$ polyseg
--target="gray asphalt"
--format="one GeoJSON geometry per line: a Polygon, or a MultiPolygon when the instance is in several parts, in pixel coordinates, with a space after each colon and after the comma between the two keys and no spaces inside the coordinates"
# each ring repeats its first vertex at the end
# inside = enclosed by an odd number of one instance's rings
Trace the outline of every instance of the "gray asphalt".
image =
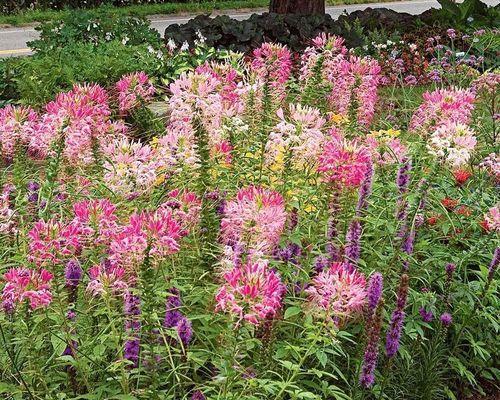
{"type": "MultiPolygon", "coordinates": [[[[431,8],[440,8],[439,3],[435,0],[413,0],[409,1],[404,1],[380,3],[373,3],[353,5],[327,6],[326,12],[336,18],[345,12],[349,13],[358,10],[362,10],[368,7],[375,8],[380,8],[385,7],[400,12],[406,12],[412,14],[419,14],[431,8]]],[[[26,42],[38,38],[38,32],[32,27],[17,27],[13,28],[0,29],[0,57],[5,57],[31,54],[26,42]]],[[[187,22],[196,15],[154,16],[150,17],[152,27],[156,29],[163,35],[165,28],[172,24],[181,24],[187,22]]],[[[248,12],[229,11],[216,13],[211,15],[227,14],[232,17],[241,20],[248,18],[252,13],[261,13],[266,11],[266,9],[258,9],[248,12]]],[[[500,0],[483,0],[487,5],[492,6],[499,4],[500,0]]]]}

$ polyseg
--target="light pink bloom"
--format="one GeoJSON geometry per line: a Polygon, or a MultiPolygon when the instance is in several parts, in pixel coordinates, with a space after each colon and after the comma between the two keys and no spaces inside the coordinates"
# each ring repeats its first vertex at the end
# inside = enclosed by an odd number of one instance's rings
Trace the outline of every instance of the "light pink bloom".
{"type": "Polygon", "coordinates": [[[123,138],[121,139],[116,139],[103,147],[103,152],[106,157],[104,164],[104,168],[106,171],[104,175],[104,181],[108,187],[116,194],[126,197],[136,194],[142,194],[149,193],[153,188],[158,177],[159,161],[150,145],[146,145],[123,138]]]}
{"type": "Polygon", "coordinates": [[[289,106],[289,115],[285,116],[284,110],[280,108],[277,113],[280,121],[273,129],[269,136],[266,146],[266,163],[271,164],[281,157],[290,157],[294,166],[298,168],[302,168],[306,165],[315,165],[325,140],[325,135],[322,130],[326,122],[318,109],[291,103],[289,106]]]}
{"type": "Polygon", "coordinates": [[[268,267],[267,261],[260,260],[255,262],[250,262],[241,268],[235,268],[224,274],[224,284],[218,291],[215,298],[217,303],[216,310],[226,312],[238,318],[238,324],[241,320],[245,320],[254,325],[258,325],[264,320],[273,318],[282,306],[282,298],[286,290],[285,285],[281,282],[279,274],[268,267]]]}
{"type": "Polygon", "coordinates": [[[366,137],[365,143],[370,150],[374,161],[377,165],[387,165],[400,164],[407,155],[408,153],[408,147],[404,144],[403,144],[399,138],[378,138],[371,135],[366,137]]]}
{"type": "Polygon", "coordinates": [[[151,100],[156,91],[154,86],[149,79],[146,73],[140,71],[125,75],[116,83],[116,88],[118,92],[119,112],[125,114],[137,107],[143,102],[147,102],[151,100]]]}
{"type": "Polygon", "coordinates": [[[366,147],[359,144],[356,140],[350,141],[344,138],[340,135],[334,132],[332,139],[327,142],[320,157],[318,171],[321,172],[324,180],[341,188],[345,187],[349,188],[359,186],[365,177],[368,170],[372,162],[370,150],[366,147]]]}
{"type": "Polygon", "coordinates": [[[352,115],[355,115],[359,124],[366,126],[370,125],[374,115],[375,107],[378,97],[378,88],[381,68],[377,61],[368,57],[363,58],[352,56],[348,58],[341,55],[334,58],[324,65],[326,77],[331,84],[331,93],[329,97],[330,105],[334,112],[348,118],[352,115]]]}
{"type": "Polygon", "coordinates": [[[489,231],[495,231],[500,233],[500,204],[497,205],[489,209],[487,213],[484,215],[484,219],[489,231]]]}
{"type": "Polygon", "coordinates": [[[450,123],[454,123],[467,125],[470,120],[471,114],[474,108],[475,95],[472,91],[461,89],[439,89],[432,92],[424,92],[423,97],[424,101],[412,116],[409,127],[411,131],[418,131],[427,134],[432,132],[443,125],[450,123]]]}
{"type": "Polygon", "coordinates": [[[337,317],[343,319],[354,315],[361,312],[366,302],[366,281],[364,275],[347,264],[343,263],[334,262],[326,269],[321,272],[313,278],[311,284],[306,290],[309,296],[309,305],[317,311],[324,313],[331,318],[337,317]]]}
{"type": "Polygon", "coordinates": [[[474,132],[469,128],[463,124],[451,122],[447,122],[439,127],[429,138],[428,147],[429,153],[437,157],[450,165],[454,168],[458,168],[468,162],[477,142],[474,132]]]}
{"type": "Polygon", "coordinates": [[[16,230],[16,218],[15,220],[16,212],[14,209],[10,199],[12,191],[14,190],[14,186],[9,184],[4,185],[0,194],[0,234],[13,234],[16,230]]]}
{"type": "Polygon", "coordinates": [[[8,105],[4,108],[0,109],[0,146],[1,156],[4,160],[11,161],[15,153],[16,145],[24,147],[28,146],[30,128],[34,125],[38,117],[35,111],[28,107],[21,106],[15,107],[11,105],[8,105]]]}
{"type": "Polygon", "coordinates": [[[38,271],[25,268],[12,268],[5,273],[3,278],[6,283],[2,292],[2,305],[6,312],[13,312],[16,307],[25,300],[28,300],[29,305],[32,310],[48,307],[52,300],[52,295],[50,289],[50,285],[53,275],[44,269],[38,271]]]}
{"type": "Polygon", "coordinates": [[[28,259],[39,267],[42,266],[59,264],[70,257],[78,253],[81,249],[80,238],[80,231],[78,225],[73,222],[65,224],[52,219],[48,221],[39,220],[28,233],[29,241],[29,252],[28,259]]]}
{"type": "Polygon", "coordinates": [[[491,175],[496,181],[500,181],[500,154],[490,153],[479,165],[479,166],[487,171],[489,175],[491,175]]]}
{"type": "Polygon", "coordinates": [[[250,252],[269,252],[276,246],[280,239],[280,236],[283,231],[286,219],[286,214],[283,197],[277,192],[265,189],[261,187],[251,186],[244,189],[240,189],[237,194],[236,199],[227,202],[224,208],[224,216],[221,222],[221,232],[223,243],[232,245],[238,243],[244,246],[250,252]]]}
{"type": "Polygon", "coordinates": [[[89,268],[88,273],[90,279],[86,290],[93,296],[99,296],[104,294],[117,295],[122,295],[128,287],[127,280],[125,276],[125,269],[112,264],[106,261],[105,263],[89,268]]]}

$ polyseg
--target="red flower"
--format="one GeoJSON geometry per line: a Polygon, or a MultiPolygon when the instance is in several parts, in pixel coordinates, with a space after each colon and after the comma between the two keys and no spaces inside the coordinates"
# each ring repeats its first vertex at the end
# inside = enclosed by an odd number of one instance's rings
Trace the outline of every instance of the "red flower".
{"type": "Polygon", "coordinates": [[[481,227],[482,227],[485,232],[485,233],[489,233],[491,230],[486,219],[484,219],[479,223],[481,227]]]}
{"type": "Polygon", "coordinates": [[[441,200],[441,203],[446,210],[451,211],[458,205],[459,201],[454,199],[448,198],[443,198],[445,199],[441,200]]]}
{"type": "Polygon", "coordinates": [[[440,219],[441,221],[442,215],[440,214],[435,214],[429,217],[428,217],[427,221],[428,225],[432,226],[436,225],[436,224],[440,219]]]}
{"type": "Polygon", "coordinates": [[[473,174],[469,171],[463,169],[459,169],[455,171],[454,170],[453,175],[454,177],[457,185],[460,186],[464,184],[472,175],[473,174]]]}
{"type": "Polygon", "coordinates": [[[470,217],[472,213],[472,209],[466,206],[461,206],[455,211],[456,213],[456,214],[465,216],[466,217],[470,217]]]}

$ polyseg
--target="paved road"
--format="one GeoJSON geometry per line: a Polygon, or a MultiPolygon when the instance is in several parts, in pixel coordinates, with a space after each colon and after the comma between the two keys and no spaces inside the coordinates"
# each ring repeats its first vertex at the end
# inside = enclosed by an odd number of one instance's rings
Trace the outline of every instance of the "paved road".
{"type": "MultiPolygon", "coordinates": [[[[405,12],[413,14],[419,14],[430,8],[440,8],[439,3],[435,0],[412,0],[410,1],[404,1],[380,3],[375,3],[352,5],[328,6],[326,11],[335,18],[341,15],[344,11],[351,12],[364,9],[368,7],[377,8],[385,7],[400,12],[405,12]]],[[[30,51],[26,43],[38,37],[38,33],[31,27],[18,27],[14,28],[0,29],[0,57],[5,57],[30,54],[30,51]]],[[[195,15],[174,15],[170,16],[165,16],[151,17],[151,25],[163,35],[165,28],[172,24],[181,24],[186,22],[195,15]]],[[[253,13],[261,13],[266,11],[266,9],[257,9],[250,12],[226,11],[231,17],[242,20],[247,18],[253,13]]],[[[491,6],[499,4],[500,0],[482,0],[491,6]]],[[[213,13],[213,15],[224,13],[225,12],[213,13]]]]}

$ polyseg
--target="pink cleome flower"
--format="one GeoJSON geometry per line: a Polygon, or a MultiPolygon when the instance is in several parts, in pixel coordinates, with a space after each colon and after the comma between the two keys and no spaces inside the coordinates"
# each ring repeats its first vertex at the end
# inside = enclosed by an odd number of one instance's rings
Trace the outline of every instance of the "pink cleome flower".
{"type": "Polygon", "coordinates": [[[29,142],[29,130],[35,123],[38,117],[35,111],[28,107],[20,106],[15,107],[11,105],[8,105],[4,108],[0,109],[0,154],[4,160],[11,161],[15,152],[16,145],[27,146],[29,142]]]}
{"type": "Polygon", "coordinates": [[[180,249],[178,241],[181,237],[181,227],[169,209],[163,209],[161,208],[154,212],[148,212],[136,213],[131,216],[129,220],[129,224],[122,228],[115,236],[111,242],[110,247],[110,259],[114,264],[126,269],[127,273],[134,274],[146,258],[146,250],[150,249],[148,255],[152,258],[153,262],[159,262],[163,258],[176,252],[180,249]]]}
{"type": "Polygon", "coordinates": [[[2,306],[6,312],[13,312],[18,304],[22,303],[24,300],[28,300],[29,305],[32,310],[39,308],[45,308],[52,302],[52,295],[50,289],[50,282],[54,276],[45,269],[35,270],[20,267],[22,268],[13,268],[6,272],[3,278],[6,282],[2,292],[2,306]]]}
{"type": "Polygon", "coordinates": [[[281,281],[279,274],[268,267],[267,261],[261,260],[254,262],[250,262],[241,268],[235,268],[223,275],[225,283],[218,291],[216,295],[216,311],[223,311],[238,317],[238,324],[241,320],[245,320],[254,325],[258,325],[263,320],[273,318],[281,307],[282,303],[282,298],[286,290],[285,286],[281,281]]]}
{"type": "Polygon", "coordinates": [[[322,173],[324,180],[341,188],[344,187],[350,188],[359,186],[363,180],[371,164],[371,153],[368,148],[359,144],[356,140],[350,141],[345,139],[337,132],[333,131],[331,140],[327,142],[319,159],[319,164],[318,171],[322,173]]]}
{"type": "Polygon", "coordinates": [[[489,209],[488,211],[484,216],[484,225],[487,229],[489,231],[495,231],[500,233],[500,204],[497,205],[489,209]]]}
{"type": "Polygon", "coordinates": [[[432,92],[424,92],[423,97],[424,101],[412,116],[409,127],[410,131],[418,131],[427,134],[433,131],[441,126],[452,122],[467,125],[470,120],[471,114],[474,108],[475,95],[471,90],[459,89],[439,89],[432,92]]]}
{"type": "Polygon", "coordinates": [[[81,236],[88,241],[94,241],[98,244],[109,244],[110,239],[117,230],[117,218],[115,214],[116,207],[107,199],[98,199],[94,200],[86,200],[73,204],[73,210],[75,217],[73,222],[79,226],[81,236]]]}
{"type": "Polygon", "coordinates": [[[323,312],[329,317],[335,317],[346,318],[362,311],[366,301],[366,281],[364,275],[345,263],[333,262],[328,269],[325,269],[312,279],[311,286],[305,290],[308,293],[310,306],[316,308],[318,311],[323,312]]]}
{"type": "Polygon", "coordinates": [[[29,251],[28,259],[39,267],[41,266],[59,264],[65,259],[78,253],[81,247],[80,238],[80,230],[77,224],[73,222],[66,224],[52,220],[47,221],[39,220],[29,232],[28,235],[30,240],[29,245],[29,251]]]}
{"type": "Polygon", "coordinates": [[[267,252],[273,249],[279,241],[286,221],[286,212],[283,197],[277,192],[265,189],[261,187],[250,186],[250,187],[239,190],[235,199],[226,203],[224,210],[225,215],[221,222],[221,232],[223,243],[231,245],[238,243],[246,246],[247,250],[251,252],[267,252]]]}
{"type": "Polygon", "coordinates": [[[13,234],[16,230],[16,211],[11,203],[11,192],[15,189],[13,185],[9,184],[5,184],[1,189],[0,196],[0,234],[13,234]]]}
{"type": "Polygon", "coordinates": [[[95,297],[105,294],[114,295],[122,295],[128,287],[125,269],[108,262],[101,263],[103,264],[92,266],[88,271],[90,279],[86,291],[95,297]]]}
{"type": "Polygon", "coordinates": [[[175,189],[168,194],[169,199],[165,203],[161,204],[159,208],[165,210],[170,210],[177,221],[182,227],[186,231],[196,226],[199,222],[202,206],[202,202],[197,193],[175,189]]]}
{"type": "Polygon", "coordinates": [[[134,108],[135,108],[142,102],[147,102],[151,100],[156,91],[154,86],[145,72],[140,71],[125,75],[116,83],[116,87],[118,94],[119,109],[120,113],[125,114],[134,108]]]}
{"type": "Polygon", "coordinates": [[[261,46],[253,51],[253,59],[251,65],[252,69],[257,75],[259,79],[269,82],[271,86],[277,89],[283,87],[290,77],[292,66],[291,54],[288,48],[282,45],[273,43],[263,43],[261,46]]]}

